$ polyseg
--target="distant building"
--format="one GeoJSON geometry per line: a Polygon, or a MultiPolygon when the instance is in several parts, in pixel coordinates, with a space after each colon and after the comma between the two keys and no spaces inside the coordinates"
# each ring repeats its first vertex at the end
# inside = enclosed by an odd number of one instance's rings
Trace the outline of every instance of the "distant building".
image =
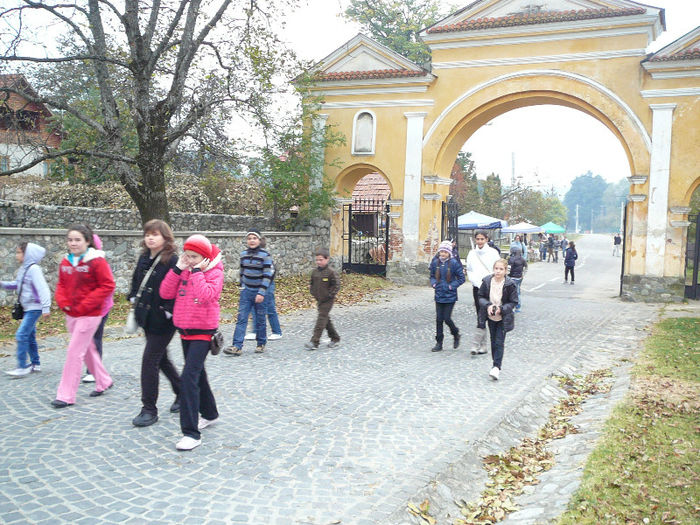
{"type": "MultiPolygon", "coordinates": [[[[49,130],[49,120],[52,115],[51,111],[43,104],[31,102],[21,95],[16,93],[2,90],[2,88],[10,88],[25,94],[32,98],[38,98],[37,94],[22,74],[6,74],[0,76],[0,173],[29,163],[49,150],[59,147],[61,140],[60,134],[49,130]]],[[[43,161],[23,172],[25,174],[43,176],[48,173],[49,162],[43,161]]]]}

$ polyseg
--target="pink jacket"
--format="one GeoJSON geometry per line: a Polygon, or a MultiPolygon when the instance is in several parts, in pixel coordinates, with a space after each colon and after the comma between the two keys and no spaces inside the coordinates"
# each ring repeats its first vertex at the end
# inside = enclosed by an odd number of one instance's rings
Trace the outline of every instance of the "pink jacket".
{"type": "Polygon", "coordinates": [[[167,273],[160,286],[160,295],[162,299],[175,299],[173,314],[173,321],[175,326],[180,329],[212,330],[218,328],[220,309],[219,301],[223,287],[224,273],[221,254],[217,246],[212,245],[212,253],[215,254],[210,263],[203,271],[195,271],[172,269],[167,273]]]}

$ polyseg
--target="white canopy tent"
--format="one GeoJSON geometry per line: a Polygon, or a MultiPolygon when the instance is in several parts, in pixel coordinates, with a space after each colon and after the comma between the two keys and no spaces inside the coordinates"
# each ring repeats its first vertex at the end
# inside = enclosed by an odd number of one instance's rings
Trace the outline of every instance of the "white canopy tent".
{"type": "Polygon", "coordinates": [[[530,224],[526,222],[521,222],[510,226],[508,226],[502,229],[502,233],[528,233],[526,234],[535,233],[540,233],[545,231],[544,229],[538,226],[530,224]]]}

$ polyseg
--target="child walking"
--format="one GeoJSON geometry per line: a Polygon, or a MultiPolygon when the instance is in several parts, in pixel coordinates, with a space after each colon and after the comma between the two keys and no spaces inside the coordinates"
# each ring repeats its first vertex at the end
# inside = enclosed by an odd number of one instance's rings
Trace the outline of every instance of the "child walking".
{"type": "Polygon", "coordinates": [[[137,324],[144,329],[146,343],[143,353],[140,378],[142,410],[132,421],[133,426],[144,427],[154,424],[158,419],[159,371],[162,371],[168,380],[176,397],[170,408],[170,412],[178,412],[180,408],[178,397],[180,390],[180,377],[168,354],[168,346],[175,332],[175,327],[172,320],[174,300],[166,300],[161,297],[159,291],[162,282],[169,270],[176,268],[177,259],[173,233],[168,224],[158,218],[147,222],[143,227],[144,237],[141,245],[143,249],[133,274],[131,288],[128,296],[133,305],[137,324]]]}
{"type": "Polygon", "coordinates": [[[482,329],[488,324],[491,343],[491,349],[493,365],[488,377],[498,381],[500,373],[504,351],[505,335],[514,328],[514,318],[513,311],[517,303],[517,288],[512,279],[506,277],[507,261],[500,259],[493,264],[493,274],[485,277],[479,290],[479,302],[480,306],[478,320],[479,325],[482,329]]]}
{"type": "MultiPolygon", "coordinates": [[[[275,294],[275,284],[276,270],[272,262],[271,271],[270,283],[265,293],[265,298],[263,302],[263,307],[270,324],[271,333],[267,338],[268,341],[281,339],[282,335],[281,327],[278,314],[276,309],[275,294]]],[[[255,340],[257,337],[257,330],[251,333],[245,335],[245,340],[255,340]]],[[[263,237],[260,242],[260,247],[270,253],[266,245],[266,239],[263,237]]],[[[256,314],[256,309],[252,309],[253,327],[257,327],[256,314]]]]}
{"type": "Polygon", "coordinates": [[[330,318],[329,313],[333,306],[335,298],[340,289],[340,281],[338,275],[329,265],[329,249],[321,248],[315,252],[315,262],[317,266],[312,272],[310,282],[310,292],[317,302],[318,314],[311,341],[305,344],[305,348],[312,351],[318,349],[323,331],[326,329],[331,340],[327,346],[332,349],[339,344],[340,338],[330,318]]]}
{"type": "Polygon", "coordinates": [[[36,324],[40,317],[48,317],[50,312],[51,293],[39,264],[45,255],[46,251],[42,246],[28,242],[19,245],[16,250],[15,256],[20,268],[15,281],[1,281],[0,286],[5,289],[18,290],[18,301],[24,310],[24,315],[16,332],[17,350],[17,368],[5,373],[14,378],[22,377],[33,372],[40,372],[40,361],[36,336],[36,324]],[[30,359],[29,364],[27,360],[28,354],[30,359]]]}
{"type": "Polygon", "coordinates": [[[574,272],[575,262],[578,257],[574,242],[570,240],[566,254],[564,264],[565,262],[565,279],[563,284],[567,284],[568,280],[568,276],[570,272],[571,278],[571,285],[574,285],[575,276],[574,272]]]}
{"type": "Polygon", "coordinates": [[[452,311],[457,300],[457,288],[466,281],[461,262],[452,256],[452,243],[448,240],[441,243],[438,250],[438,257],[433,258],[430,267],[430,282],[435,291],[436,315],[436,343],[432,351],[437,352],[442,350],[444,336],[443,323],[447,324],[453,337],[453,348],[457,349],[460,342],[460,335],[459,330],[451,318],[452,311]]]}
{"type": "Polygon", "coordinates": [[[115,285],[111,270],[101,250],[96,250],[93,245],[93,233],[87,225],[75,224],[69,228],[67,235],[68,253],[59,265],[59,276],[55,296],[58,306],[66,315],[66,322],[70,337],[64,368],[56,397],[51,406],[57,408],[63,408],[74,404],[78,387],[83,361],[87,365],[88,371],[95,379],[95,389],[89,395],[93,397],[101,396],[114,383],[104,367],[95,346],[93,336],[102,319],[102,309],[107,297],[113,293],[115,285]]]}
{"type": "Polygon", "coordinates": [[[220,307],[219,301],[223,287],[224,269],[220,250],[203,235],[196,234],[189,237],[183,245],[183,252],[174,268],[170,269],[160,285],[160,297],[165,300],[174,300],[173,322],[180,335],[185,361],[180,380],[180,423],[183,436],[176,444],[176,449],[185,451],[194,449],[202,443],[200,431],[216,422],[219,416],[215,399],[209,384],[204,362],[209,352],[210,341],[219,324],[220,307]]]}

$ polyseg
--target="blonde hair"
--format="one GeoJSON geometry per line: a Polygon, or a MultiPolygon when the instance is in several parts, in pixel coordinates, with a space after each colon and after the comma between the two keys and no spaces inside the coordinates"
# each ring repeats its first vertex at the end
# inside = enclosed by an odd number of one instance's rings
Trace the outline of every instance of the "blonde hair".
{"type": "Polygon", "coordinates": [[[501,258],[494,262],[493,268],[495,268],[496,265],[500,263],[502,264],[505,270],[507,270],[508,264],[508,263],[505,259],[501,258]]]}

